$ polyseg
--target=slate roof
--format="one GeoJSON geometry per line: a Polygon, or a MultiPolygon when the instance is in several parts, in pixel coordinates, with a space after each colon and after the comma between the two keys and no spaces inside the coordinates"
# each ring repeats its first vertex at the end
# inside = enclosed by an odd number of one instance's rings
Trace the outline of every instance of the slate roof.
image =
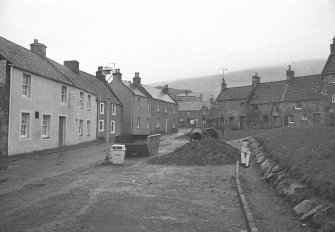
{"type": "Polygon", "coordinates": [[[209,108],[210,105],[209,102],[180,102],[179,105],[178,110],[181,111],[186,111],[201,110],[204,106],[208,108],[209,108]]]}
{"type": "Polygon", "coordinates": [[[222,91],[221,91],[216,100],[217,101],[237,100],[240,99],[248,99],[253,89],[253,86],[241,86],[243,87],[239,87],[227,88],[222,91]]]}
{"type": "Polygon", "coordinates": [[[52,66],[48,61],[48,60],[43,58],[27,49],[16,44],[0,36],[0,55],[4,57],[4,58],[12,63],[14,67],[19,68],[17,69],[25,70],[34,74],[40,75],[40,76],[60,82],[70,85],[73,85],[73,83],[61,73],[52,66]]]}
{"type": "Polygon", "coordinates": [[[79,74],[81,80],[87,85],[89,85],[92,90],[94,95],[96,95],[96,98],[102,101],[106,102],[108,96],[110,97],[111,103],[119,105],[123,105],[122,104],[110,87],[107,82],[107,81],[100,79],[97,77],[82,71],[80,71],[79,74]]]}
{"type": "Polygon", "coordinates": [[[323,69],[322,74],[324,74],[335,73],[335,55],[331,55],[333,54],[329,55],[329,56],[325,65],[323,69]]]}
{"type": "Polygon", "coordinates": [[[249,104],[253,104],[276,103],[281,101],[282,96],[287,82],[285,80],[281,81],[263,83],[260,83],[254,91],[252,95],[249,104]]]}
{"type": "Polygon", "coordinates": [[[131,91],[137,96],[147,97],[151,97],[149,96],[145,93],[146,92],[141,91],[139,87],[138,86],[133,84],[133,83],[126,81],[122,81],[123,84],[131,91]]]}
{"type": "Polygon", "coordinates": [[[294,77],[294,79],[289,82],[288,83],[288,88],[286,93],[284,99],[285,102],[292,101],[315,100],[322,99],[321,90],[322,92],[322,77],[321,73],[316,75],[311,75],[298,77],[294,77]]]}
{"type": "Polygon", "coordinates": [[[171,103],[176,104],[176,103],[173,99],[169,94],[165,94],[164,95],[163,90],[152,87],[147,85],[141,84],[141,85],[151,96],[153,98],[157,100],[161,100],[162,101],[171,103]]]}

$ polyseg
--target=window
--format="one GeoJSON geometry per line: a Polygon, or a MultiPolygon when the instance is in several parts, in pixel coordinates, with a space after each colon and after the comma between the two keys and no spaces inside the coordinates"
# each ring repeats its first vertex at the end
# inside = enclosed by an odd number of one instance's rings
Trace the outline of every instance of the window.
{"type": "Polygon", "coordinates": [[[190,116],[190,112],[187,112],[187,116],[190,116]]]}
{"type": "Polygon", "coordinates": [[[91,109],[91,95],[88,95],[87,102],[87,110],[90,111],[91,109]]]}
{"type": "Polygon", "coordinates": [[[307,120],[308,118],[307,114],[302,114],[302,120],[307,120]]]}
{"type": "Polygon", "coordinates": [[[167,103],[165,103],[165,113],[167,113],[167,103]]]}
{"type": "Polygon", "coordinates": [[[43,139],[50,138],[50,134],[51,122],[51,115],[43,115],[42,120],[43,120],[42,125],[42,137],[43,139]]]}
{"type": "Polygon", "coordinates": [[[332,103],[335,103],[335,93],[332,93],[332,103]]]}
{"type": "Polygon", "coordinates": [[[156,127],[159,128],[160,128],[160,119],[158,117],[157,122],[157,123],[156,127]]]}
{"type": "Polygon", "coordinates": [[[67,102],[67,86],[62,85],[61,94],[61,102],[64,104],[68,103],[67,102]]]}
{"type": "Polygon", "coordinates": [[[115,104],[111,104],[112,111],[112,115],[116,115],[116,105],[115,104]]]}
{"type": "Polygon", "coordinates": [[[137,120],[137,128],[140,128],[140,117],[138,117],[137,120]]]}
{"type": "Polygon", "coordinates": [[[173,120],[172,124],[172,128],[175,129],[175,122],[173,120]]]}
{"type": "Polygon", "coordinates": [[[176,112],[175,108],[173,108],[173,114],[177,113],[176,112]]]}
{"type": "Polygon", "coordinates": [[[90,136],[90,120],[87,120],[87,136],[90,136]]]}
{"type": "Polygon", "coordinates": [[[234,118],[233,117],[229,117],[229,124],[233,124],[234,120],[234,118]]]}
{"type": "Polygon", "coordinates": [[[22,95],[29,98],[31,97],[31,75],[23,73],[22,86],[22,95]]]}
{"type": "Polygon", "coordinates": [[[335,75],[333,74],[331,78],[331,83],[335,83],[335,75]]]}
{"type": "Polygon", "coordinates": [[[151,119],[147,118],[147,128],[150,128],[150,120],[151,119]]]}
{"type": "Polygon", "coordinates": [[[147,110],[150,111],[150,100],[147,100],[147,110]]]}
{"type": "MultiPolygon", "coordinates": [[[[205,125],[206,124],[206,120],[203,120],[203,124],[205,125]]],[[[223,123],[222,122],[222,124],[223,124],[223,123]]]]}
{"type": "Polygon", "coordinates": [[[26,139],[30,137],[30,113],[21,113],[21,138],[26,139]]]}
{"type": "Polygon", "coordinates": [[[301,109],[301,102],[296,102],[295,105],[295,109],[301,109]]]}
{"type": "Polygon", "coordinates": [[[288,122],[290,123],[294,123],[294,116],[288,116],[288,122]]]}
{"type": "Polygon", "coordinates": [[[100,114],[104,114],[104,104],[102,101],[100,104],[100,114]]]}
{"type": "Polygon", "coordinates": [[[182,123],[184,121],[182,117],[180,120],[182,123]]]}
{"type": "Polygon", "coordinates": [[[243,102],[241,102],[240,105],[241,108],[244,108],[245,107],[245,103],[243,102]]]}
{"type": "Polygon", "coordinates": [[[113,134],[115,133],[115,121],[112,120],[110,124],[110,133],[113,134]]]}
{"type": "Polygon", "coordinates": [[[82,136],[83,134],[83,120],[79,120],[79,135],[82,136]]]}
{"type": "Polygon", "coordinates": [[[83,103],[84,99],[84,93],[82,92],[80,92],[79,99],[79,105],[81,109],[83,109],[84,101],[83,103]]]}
{"type": "Polygon", "coordinates": [[[160,106],[158,101],[157,104],[157,111],[160,111],[160,106]]]}
{"type": "Polygon", "coordinates": [[[104,131],[104,120],[99,120],[99,129],[100,133],[102,131],[104,131]]]}
{"type": "Polygon", "coordinates": [[[204,110],[202,110],[202,115],[206,115],[206,111],[204,110]]]}
{"type": "Polygon", "coordinates": [[[138,105],[137,109],[140,110],[141,106],[140,108],[141,101],[141,98],[138,98],[138,105]]]}

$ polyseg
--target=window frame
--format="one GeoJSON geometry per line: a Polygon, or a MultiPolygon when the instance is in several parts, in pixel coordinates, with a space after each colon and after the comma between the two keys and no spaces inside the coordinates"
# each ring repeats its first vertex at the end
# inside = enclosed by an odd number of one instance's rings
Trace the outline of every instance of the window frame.
{"type": "Polygon", "coordinates": [[[137,117],[137,123],[136,128],[139,129],[140,127],[140,117],[137,117]]]}
{"type": "Polygon", "coordinates": [[[20,129],[19,136],[20,134],[19,140],[30,140],[31,138],[31,111],[21,111],[20,114],[20,124],[19,131],[20,129]],[[27,134],[26,136],[22,136],[22,118],[23,114],[28,114],[29,116],[28,124],[26,125],[27,127],[27,134]]]}
{"type": "Polygon", "coordinates": [[[105,107],[105,103],[104,102],[100,102],[99,107],[99,111],[101,115],[104,114],[105,109],[104,105],[105,107]]]}
{"type": "Polygon", "coordinates": [[[81,91],[79,93],[79,105],[80,109],[83,109],[84,107],[84,93],[85,92],[81,91]]]}
{"type": "Polygon", "coordinates": [[[32,93],[32,75],[27,73],[23,72],[21,82],[22,82],[21,89],[21,96],[28,99],[31,99],[32,93]],[[28,85],[25,85],[24,80],[25,77],[29,77],[29,81],[28,85]],[[26,87],[28,92],[30,92],[26,94],[22,93],[24,92],[24,87],[26,87]]]}
{"type": "Polygon", "coordinates": [[[87,110],[90,111],[91,111],[91,99],[92,97],[89,93],[87,96],[87,110]]]}
{"type": "Polygon", "coordinates": [[[138,101],[136,102],[138,102],[137,106],[137,110],[140,110],[141,108],[141,99],[142,98],[138,97],[138,101]]]}
{"type": "Polygon", "coordinates": [[[160,118],[157,118],[156,127],[158,130],[160,127],[160,118]]]}
{"type": "Polygon", "coordinates": [[[331,98],[331,102],[334,103],[335,103],[335,93],[332,93],[331,98]]]}
{"type": "Polygon", "coordinates": [[[104,130],[104,120],[99,120],[99,125],[98,124],[99,128],[98,127],[99,131],[99,132],[103,132],[104,130]],[[102,125],[102,129],[100,126],[100,125],[102,125]],[[101,123],[102,121],[102,124],[101,123]]]}
{"type": "Polygon", "coordinates": [[[308,120],[308,114],[302,114],[301,117],[302,120],[308,120]]]}
{"type": "Polygon", "coordinates": [[[147,100],[147,109],[150,113],[150,100],[147,100]]]}
{"type": "Polygon", "coordinates": [[[335,84],[335,74],[331,75],[331,83],[334,84],[335,84]]]}
{"type": "Polygon", "coordinates": [[[112,103],[111,106],[112,111],[112,115],[116,115],[116,105],[112,103]]]}
{"type": "Polygon", "coordinates": [[[116,127],[115,129],[116,125],[116,124],[115,120],[111,120],[110,123],[110,134],[115,134],[115,133],[116,127]]]}
{"type": "Polygon", "coordinates": [[[302,105],[301,101],[297,101],[299,102],[295,102],[295,109],[300,109],[298,110],[302,109],[302,105]]]}
{"type": "Polygon", "coordinates": [[[91,127],[90,129],[91,125],[91,120],[87,120],[87,121],[86,125],[87,123],[86,133],[87,131],[86,135],[89,136],[91,135],[90,131],[91,133],[91,127]]]}
{"type": "Polygon", "coordinates": [[[288,123],[290,124],[294,124],[295,123],[294,116],[293,115],[289,115],[288,118],[288,123]],[[294,120],[291,120],[292,119],[294,120]]]}
{"type": "Polygon", "coordinates": [[[41,119],[42,117],[41,124],[41,139],[45,140],[46,139],[51,139],[51,127],[52,129],[51,125],[52,121],[51,121],[52,119],[51,114],[43,113],[41,119]],[[48,127],[48,134],[44,135],[43,133],[44,127],[45,126],[44,123],[44,116],[49,116],[49,123],[47,129],[48,127]]]}
{"type": "Polygon", "coordinates": [[[161,111],[160,110],[160,105],[158,101],[157,103],[157,112],[161,111]]]}
{"type": "Polygon", "coordinates": [[[84,120],[83,119],[79,119],[79,126],[78,127],[79,131],[78,132],[79,136],[83,136],[84,126],[84,120]]]}
{"type": "Polygon", "coordinates": [[[150,128],[150,118],[147,118],[147,126],[146,127],[147,129],[150,128]]]}
{"type": "Polygon", "coordinates": [[[67,105],[68,103],[68,87],[66,85],[62,85],[61,88],[61,102],[63,105],[67,105]],[[65,93],[63,94],[63,87],[65,87],[65,93]],[[64,100],[63,102],[63,97],[64,95],[64,100]]]}

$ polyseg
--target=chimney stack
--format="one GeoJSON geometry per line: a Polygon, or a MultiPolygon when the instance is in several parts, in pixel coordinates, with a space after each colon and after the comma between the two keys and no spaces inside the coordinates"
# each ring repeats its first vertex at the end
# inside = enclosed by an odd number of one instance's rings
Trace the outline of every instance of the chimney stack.
{"type": "Polygon", "coordinates": [[[331,55],[335,55],[335,35],[333,38],[333,42],[330,46],[330,53],[331,55]]]}
{"type": "Polygon", "coordinates": [[[222,90],[226,89],[227,85],[225,82],[225,80],[226,79],[222,78],[221,89],[222,90]]]}
{"type": "Polygon", "coordinates": [[[133,79],[133,84],[141,84],[141,79],[139,75],[139,72],[135,72],[135,77],[133,79]]]}
{"type": "Polygon", "coordinates": [[[96,72],[96,77],[103,80],[107,80],[105,78],[105,75],[102,74],[103,66],[99,66],[97,71],[96,72]]]}
{"type": "Polygon", "coordinates": [[[260,77],[259,77],[257,72],[256,71],[253,77],[252,75],[252,84],[255,88],[256,87],[260,84],[260,77]]]}
{"type": "Polygon", "coordinates": [[[113,80],[122,81],[122,73],[120,73],[120,69],[115,69],[115,72],[113,74],[113,80]]]}
{"type": "Polygon", "coordinates": [[[294,79],[294,72],[295,71],[291,70],[291,65],[289,65],[288,67],[288,71],[287,69],[286,72],[287,81],[290,81],[294,79]]]}
{"type": "Polygon", "coordinates": [[[164,85],[163,89],[163,93],[166,94],[170,93],[169,92],[169,90],[168,85],[164,85]]]}
{"type": "Polygon", "coordinates": [[[30,50],[34,53],[42,57],[46,57],[46,49],[47,47],[43,44],[38,42],[38,39],[34,39],[34,43],[30,44],[30,50]]]}
{"type": "Polygon", "coordinates": [[[78,74],[79,74],[79,62],[75,60],[71,60],[69,61],[64,61],[64,65],[70,69],[74,72],[78,74]]]}

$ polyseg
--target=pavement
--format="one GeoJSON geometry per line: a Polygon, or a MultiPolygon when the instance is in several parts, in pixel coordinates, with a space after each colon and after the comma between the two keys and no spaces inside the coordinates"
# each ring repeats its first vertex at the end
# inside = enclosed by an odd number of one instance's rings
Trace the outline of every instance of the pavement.
{"type": "MultiPolygon", "coordinates": [[[[100,144],[32,158],[20,160],[1,165],[1,175],[3,180],[0,184],[0,231],[30,231],[140,231],[247,231],[234,186],[234,165],[218,166],[179,166],[149,165],[146,161],[151,157],[126,157],[125,165],[102,165],[105,154],[105,144],[100,144]]],[[[174,138],[184,133],[182,131],[176,134],[163,136],[158,155],[162,155],[174,150],[189,141],[174,138]]]]}

